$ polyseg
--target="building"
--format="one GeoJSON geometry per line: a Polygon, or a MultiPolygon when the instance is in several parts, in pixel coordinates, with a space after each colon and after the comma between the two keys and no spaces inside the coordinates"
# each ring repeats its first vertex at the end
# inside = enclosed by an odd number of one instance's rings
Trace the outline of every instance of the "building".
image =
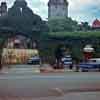
{"type": "Polygon", "coordinates": [[[48,5],[48,19],[55,18],[59,18],[68,17],[68,1],[66,0],[49,0],[48,5]]]}
{"type": "Polygon", "coordinates": [[[27,4],[26,0],[15,0],[14,5],[15,5],[21,9],[23,10],[23,7],[27,6],[27,4]]]}
{"type": "Polygon", "coordinates": [[[7,3],[5,2],[1,2],[0,11],[0,16],[6,16],[7,14],[7,3]]]}
{"type": "Polygon", "coordinates": [[[97,19],[93,21],[92,26],[93,29],[100,29],[100,21],[97,19]]]}

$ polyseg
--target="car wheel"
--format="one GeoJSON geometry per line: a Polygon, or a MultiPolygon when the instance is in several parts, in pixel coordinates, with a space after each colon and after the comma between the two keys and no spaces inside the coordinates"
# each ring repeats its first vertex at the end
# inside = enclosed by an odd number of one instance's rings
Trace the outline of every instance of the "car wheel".
{"type": "Polygon", "coordinates": [[[73,65],[70,65],[69,68],[71,71],[73,69],[73,65]]]}
{"type": "Polygon", "coordinates": [[[100,73],[100,68],[98,70],[100,73]]]}
{"type": "Polygon", "coordinates": [[[88,70],[84,69],[82,69],[82,72],[88,72],[88,70]]]}

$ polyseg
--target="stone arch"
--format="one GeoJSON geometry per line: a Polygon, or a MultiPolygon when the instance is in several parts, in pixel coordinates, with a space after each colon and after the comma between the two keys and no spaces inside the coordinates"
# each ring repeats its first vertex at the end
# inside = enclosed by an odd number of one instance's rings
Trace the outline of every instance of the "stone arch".
{"type": "Polygon", "coordinates": [[[9,48],[22,49],[33,49],[37,47],[37,43],[36,45],[37,42],[29,35],[27,35],[23,33],[18,32],[20,33],[14,34],[12,36],[8,37],[8,38],[5,42],[5,46],[9,48]]]}
{"type": "Polygon", "coordinates": [[[17,31],[9,29],[9,31],[6,27],[6,30],[2,28],[1,30],[0,28],[0,33],[3,34],[1,35],[5,37],[5,39],[2,43],[2,52],[0,52],[0,64],[2,67],[2,64],[19,64],[17,63],[22,64],[23,62],[23,64],[27,62],[27,59],[36,54],[37,56],[38,52],[36,49],[36,43],[34,46],[33,44],[35,40],[28,34],[26,34],[22,32],[17,31]],[[24,44],[27,44],[27,40],[29,44],[30,42],[30,46],[29,47],[22,44],[24,43],[22,42],[26,42],[24,44]],[[8,35],[6,38],[5,36],[8,34],[8,35]],[[14,42],[17,41],[17,44],[14,42]],[[19,41],[20,39],[20,43],[19,41]],[[22,46],[24,47],[21,47],[22,46]]]}

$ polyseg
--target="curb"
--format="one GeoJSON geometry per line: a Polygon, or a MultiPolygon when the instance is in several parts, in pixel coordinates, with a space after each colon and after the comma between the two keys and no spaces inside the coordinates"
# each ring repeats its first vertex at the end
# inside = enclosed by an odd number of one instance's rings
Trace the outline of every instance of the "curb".
{"type": "Polygon", "coordinates": [[[48,69],[44,70],[46,69],[42,70],[40,68],[40,73],[60,73],[71,72],[75,72],[72,70],[46,70],[48,69]]]}
{"type": "Polygon", "coordinates": [[[1,74],[5,74],[8,73],[9,69],[7,68],[3,68],[0,72],[1,74]]]}
{"type": "Polygon", "coordinates": [[[21,70],[20,68],[16,69],[17,68],[13,69],[3,68],[0,72],[2,74],[11,74],[9,73],[14,74],[19,74],[23,73],[21,74],[26,73],[61,73],[74,72],[73,70],[65,69],[58,70],[60,69],[56,70],[47,68],[41,68],[39,69],[37,68],[38,69],[34,68],[30,69],[32,70],[25,68],[25,70],[22,68],[21,70]]]}

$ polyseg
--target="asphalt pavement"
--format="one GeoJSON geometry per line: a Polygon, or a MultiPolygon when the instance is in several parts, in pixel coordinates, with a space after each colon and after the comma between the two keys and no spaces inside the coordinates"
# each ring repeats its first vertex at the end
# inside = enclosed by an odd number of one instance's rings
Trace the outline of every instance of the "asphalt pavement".
{"type": "Polygon", "coordinates": [[[85,73],[79,72],[68,72],[66,73],[26,73],[18,74],[14,73],[10,74],[0,74],[0,97],[5,99],[6,100],[9,98],[13,100],[16,98],[18,98],[18,100],[23,100],[20,98],[24,98],[24,100],[67,100],[68,97],[68,100],[100,100],[100,73],[98,72],[89,72],[85,73]]]}

